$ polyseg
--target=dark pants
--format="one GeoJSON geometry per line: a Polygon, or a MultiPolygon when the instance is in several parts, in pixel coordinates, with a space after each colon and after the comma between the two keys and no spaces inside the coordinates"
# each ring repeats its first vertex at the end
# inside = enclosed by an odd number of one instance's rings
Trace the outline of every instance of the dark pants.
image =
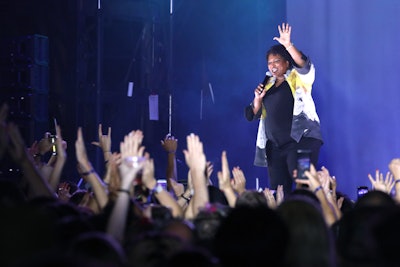
{"type": "Polygon", "coordinates": [[[272,142],[268,141],[266,149],[267,158],[268,166],[269,184],[269,188],[275,191],[278,185],[283,185],[283,188],[285,195],[290,193],[294,188],[294,183],[293,172],[297,167],[297,150],[302,149],[306,149],[311,151],[311,163],[317,168],[318,159],[322,141],[314,138],[309,138],[303,137],[299,143],[295,142],[290,143],[281,147],[276,146],[272,142]]]}

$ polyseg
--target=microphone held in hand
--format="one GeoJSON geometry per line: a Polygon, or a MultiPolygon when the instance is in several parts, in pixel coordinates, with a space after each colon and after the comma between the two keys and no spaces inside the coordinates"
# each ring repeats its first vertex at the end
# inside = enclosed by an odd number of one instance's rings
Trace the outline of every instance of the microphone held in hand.
{"type": "MultiPolygon", "coordinates": [[[[268,82],[271,77],[268,75],[266,75],[262,83],[263,86],[262,87],[264,88],[268,82]]],[[[258,93],[260,94],[263,92],[261,91],[258,93]]]]}
{"type": "Polygon", "coordinates": [[[271,77],[272,76],[266,75],[262,83],[263,85],[263,87],[265,87],[271,77]]]}

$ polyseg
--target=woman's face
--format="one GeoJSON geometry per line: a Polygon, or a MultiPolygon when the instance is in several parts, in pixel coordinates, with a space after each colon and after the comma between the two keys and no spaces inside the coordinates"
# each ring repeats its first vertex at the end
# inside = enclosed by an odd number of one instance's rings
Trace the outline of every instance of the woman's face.
{"type": "Polygon", "coordinates": [[[268,56],[268,60],[267,62],[270,73],[275,77],[281,77],[285,74],[289,67],[289,62],[282,57],[281,55],[277,54],[271,54],[268,56]]]}

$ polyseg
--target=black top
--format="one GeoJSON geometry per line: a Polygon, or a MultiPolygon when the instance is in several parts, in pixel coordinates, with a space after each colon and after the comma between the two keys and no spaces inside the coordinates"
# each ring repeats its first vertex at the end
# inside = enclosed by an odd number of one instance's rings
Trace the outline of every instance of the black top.
{"type": "Polygon", "coordinates": [[[285,80],[282,84],[277,87],[273,86],[269,89],[263,99],[263,103],[266,108],[266,132],[267,138],[279,147],[295,140],[290,137],[292,123],[293,113],[294,99],[289,85],[285,80]]]}

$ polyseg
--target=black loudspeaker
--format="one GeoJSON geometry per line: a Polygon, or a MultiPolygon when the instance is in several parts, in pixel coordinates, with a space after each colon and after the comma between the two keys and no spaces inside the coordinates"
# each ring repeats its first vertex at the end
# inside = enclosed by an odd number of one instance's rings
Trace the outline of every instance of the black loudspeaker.
{"type": "MultiPolygon", "coordinates": [[[[30,147],[33,142],[42,138],[45,132],[49,130],[49,111],[48,113],[49,99],[48,95],[49,87],[49,69],[48,64],[49,60],[48,43],[48,37],[39,35],[27,35],[29,36],[4,37],[0,39],[0,104],[7,103],[9,107],[8,121],[15,123],[19,129],[27,147],[30,147]]],[[[9,156],[5,155],[0,161],[0,177],[5,178],[15,178],[20,176],[20,171],[18,163],[13,162],[9,156]]]]}
{"type": "Polygon", "coordinates": [[[49,104],[49,99],[48,95],[49,89],[49,72],[48,61],[49,63],[48,39],[46,36],[38,35],[26,35],[28,36],[6,37],[0,39],[0,103],[6,102],[9,106],[9,113],[8,120],[12,121],[18,125],[27,146],[30,146],[32,142],[41,138],[45,132],[49,130],[49,114],[48,110],[49,104]]]}

